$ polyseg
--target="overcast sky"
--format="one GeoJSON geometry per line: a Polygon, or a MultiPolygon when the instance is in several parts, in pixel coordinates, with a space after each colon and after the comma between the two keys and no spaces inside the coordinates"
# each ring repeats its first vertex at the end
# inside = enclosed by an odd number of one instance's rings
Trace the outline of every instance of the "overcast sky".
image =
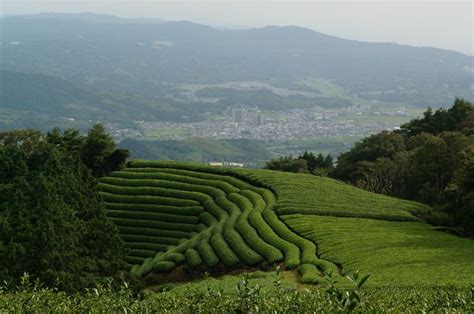
{"type": "Polygon", "coordinates": [[[116,15],[126,17],[153,17],[168,20],[187,20],[220,27],[256,27],[268,25],[296,25],[310,28],[325,33],[349,39],[383,42],[394,42],[416,46],[430,46],[459,51],[466,54],[474,55],[473,24],[473,1],[444,1],[440,2],[426,1],[361,1],[355,0],[342,2],[338,1],[273,1],[261,0],[233,1],[229,0],[211,1],[185,1],[139,0],[135,1],[111,0],[88,1],[80,0],[0,0],[2,14],[24,14],[44,12],[91,12],[116,15]]]}

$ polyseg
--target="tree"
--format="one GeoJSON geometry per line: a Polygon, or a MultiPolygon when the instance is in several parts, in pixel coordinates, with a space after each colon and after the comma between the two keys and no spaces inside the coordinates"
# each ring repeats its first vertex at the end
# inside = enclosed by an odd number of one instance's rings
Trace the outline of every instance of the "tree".
{"type": "Polygon", "coordinates": [[[306,151],[296,159],[306,160],[308,171],[313,174],[316,174],[322,176],[328,176],[333,169],[334,168],[333,163],[333,159],[329,154],[325,157],[320,153],[316,156],[311,152],[306,151]]]}
{"type": "Polygon", "coordinates": [[[360,170],[357,165],[358,163],[363,161],[374,162],[379,158],[387,158],[392,159],[396,153],[405,149],[405,141],[403,135],[395,132],[383,131],[383,132],[370,136],[356,143],[352,149],[340,155],[337,161],[337,166],[334,170],[332,176],[340,180],[353,183],[361,179],[360,174],[360,170]]]}
{"type": "Polygon", "coordinates": [[[305,151],[302,155],[298,156],[298,159],[305,160],[307,164],[308,171],[312,173],[314,172],[318,165],[317,159],[316,158],[312,152],[309,152],[305,151]]]}
{"type": "Polygon", "coordinates": [[[454,214],[455,223],[463,228],[466,234],[474,236],[474,149],[473,147],[468,158],[461,169],[459,169],[456,181],[458,186],[457,193],[458,203],[459,205],[454,214]]]}
{"type": "Polygon", "coordinates": [[[46,140],[59,149],[75,156],[79,156],[84,164],[90,169],[95,177],[101,177],[106,175],[113,171],[118,170],[124,166],[127,158],[129,157],[129,151],[126,149],[117,149],[115,143],[110,135],[109,136],[101,124],[96,124],[91,128],[86,136],[81,135],[78,129],[66,129],[63,133],[57,127],[47,133],[46,140]]]}
{"type": "Polygon", "coordinates": [[[289,172],[293,172],[297,173],[304,172],[308,172],[308,168],[306,160],[300,159],[295,159],[291,156],[287,156],[285,157],[281,157],[277,159],[273,159],[268,162],[267,162],[265,167],[266,169],[282,171],[289,172]]]}
{"type": "Polygon", "coordinates": [[[474,106],[470,103],[460,98],[456,98],[452,107],[447,110],[440,108],[433,113],[433,109],[429,108],[424,112],[424,117],[419,119],[414,119],[407,123],[401,126],[401,133],[408,137],[415,136],[421,133],[429,133],[435,135],[445,131],[452,131],[459,130],[459,126],[470,114],[474,112],[474,106]]]}
{"type": "Polygon", "coordinates": [[[23,131],[0,133],[0,279],[15,283],[25,271],[48,286],[54,286],[67,291],[75,291],[95,285],[102,277],[117,276],[123,264],[125,250],[116,227],[106,219],[105,211],[98,193],[96,181],[78,157],[61,150],[49,142],[39,132],[23,131]]]}
{"type": "Polygon", "coordinates": [[[58,128],[54,128],[49,132],[47,133],[46,137],[49,143],[53,144],[55,146],[60,149],[76,156],[80,156],[85,143],[85,138],[80,134],[79,130],[70,128],[65,130],[61,134],[61,130],[58,128]]]}

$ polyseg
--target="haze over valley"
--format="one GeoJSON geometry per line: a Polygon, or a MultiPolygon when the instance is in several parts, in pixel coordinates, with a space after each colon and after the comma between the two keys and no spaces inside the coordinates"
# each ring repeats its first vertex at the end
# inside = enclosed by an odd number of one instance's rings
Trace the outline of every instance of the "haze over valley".
{"type": "MultiPolygon", "coordinates": [[[[261,147],[260,153],[243,159],[236,154],[234,159],[226,153],[194,156],[197,161],[209,161],[214,158],[253,162],[306,149],[337,154],[346,149],[359,138],[386,129],[393,129],[421,114],[427,105],[436,108],[450,104],[455,97],[473,100],[473,57],[456,52],[433,48],[418,48],[389,43],[372,43],[346,40],[304,28],[292,26],[243,29],[220,29],[189,22],[169,22],[159,19],[129,19],[89,13],[75,14],[45,13],[21,16],[2,17],[1,54],[0,129],[31,127],[47,130],[54,126],[86,129],[95,122],[103,123],[117,141],[132,141],[134,145],[154,146],[153,141],[175,146],[201,139],[212,139],[224,152],[225,146],[251,155],[241,142],[261,147]]],[[[156,153],[148,153],[155,158],[167,157],[156,153]]]]}

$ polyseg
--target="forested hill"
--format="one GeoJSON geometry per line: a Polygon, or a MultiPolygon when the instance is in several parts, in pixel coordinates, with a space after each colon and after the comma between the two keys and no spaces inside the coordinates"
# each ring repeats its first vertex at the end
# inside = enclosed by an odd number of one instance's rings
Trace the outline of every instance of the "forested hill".
{"type": "MultiPolygon", "coordinates": [[[[357,97],[361,99],[405,103],[424,107],[428,105],[439,106],[457,97],[472,98],[473,57],[450,51],[432,48],[419,48],[387,43],[370,43],[343,39],[296,26],[274,27],[240,30],[223,30],[188,22],[164,22],[160,20],[130,19],[90,14],[41,14],[0,18],[1,34],[1,53],[0,68],[16,72],[42,74],[65,80],[87,91],[85,99],[73,103],[78,104],[88,103],[87,95],[100,94],[102,100],[95,103],[97,108],[118,114],[133,105],[137,112],[145,112],[157,119],[176,120],[197,104],[188,100],[183,104],[178,101],[182,84],[196,84],[259,81],[294,90],[304,90],[324,94],[309,82],[314,78],[328,80],[345,92],[336,96],[347,103],[349,97],[357,97]],[[120,105],[104,108],[103,103],[120,105]]],[[[1,98],[2,105],[24,105],[21,99],[1,98]]],[[[209,104],[199,103],[203,110],[211,111],[209,104]]],[[[2,79],[7,82],[13,74],[9,71],[2,79]]],[[[200,111],[190,111],[193,116],[198,116],[200,111]]],[[[318,101],[318,105],[325,105],[325,101],[318,101]]]]}

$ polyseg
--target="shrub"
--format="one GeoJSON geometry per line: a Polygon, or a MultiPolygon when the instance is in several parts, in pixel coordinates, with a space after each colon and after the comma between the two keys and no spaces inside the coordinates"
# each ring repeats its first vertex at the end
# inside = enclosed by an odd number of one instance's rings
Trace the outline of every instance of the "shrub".
{"type": "Polygon", "coordinates": [[[232,250],[224,239],[221,233],[216,233],[211,236],[210,242],[211,247],[212,245],[213,250],[218,257],[220,261],[222,261],[225,266],[232,266],[238,264],[240,260],[237,256],[232,250]]]}
{"type": "Polygon", "coordinates": [[[298,271],[299,271],[301,275],[301,279],[299,280],[303,283],[308,284],[318,284],[320,280],[320,273],[318,269],[315,265],[309,264],[303,264],[298,267],[298,271]]]}
{"type": "Polygon", "coordinates": [[[146,258],[134,256],[131,256],[130,255],[125,257],[125,261],[130,264],[137,265],[142,265],[145,259],[146,258]]]}
{"type": "Polygon", "coordinates": [[[137,257],[148,258],[153,257],[156,255],[156,251],[152,250],[134,249],[130,250],[128,257],[129,256],[137,257]]]}
{"type": "Polygon", "coordinates": [[[116,218],[110,217],[112,218],[108,218],[115,223],[120,227],[126,226],[127,227],[146,228],[165,229],[163,230],[177,231],[192,232],[196,230],[197,225],[193,224],[175,223],[157,221],[143,220],[134,219],[116,218]]]}
{"type": "Polygon", "coordinates": [[[186,183],[169,181],[152,179],[126,179],[114,177],[110,177],[106,178],[102,178],[100,181],[104,186],[106,192],[108,185],[113,185],[123,187],[142,187],[147,188],[151,187],[156,188],[161,188],[173,190],[184,191],[198,192],[213,196],[214,197],[225,195],[226,194],[222,191],[213,187],[201,185],[190,184],[186,183]]]}
{"type": "Polygon", "coordinates": [[[241,213],[239,207],[235,204],[231,202],[225,197],[220,197],[215,200],[223,208],[227,208],[231,215],[227,220],[225,224],[223,235],[226,240],[229,244],[232,249],[239,257],[245,264],[252,266],[262,261],[262,257],[250,248],[245,242],[240,235],[235,229],[236,224],[240,214],[241,213]]]}
{"type": "MultiPolygon", "coordinates": [[[[275,234],[279,237],[285,241],[278,241],[278,243],[285,254],[285,268],[292,269],[300,265],[300,250],[298,246],[292,243],[292,236],[287,234],[292,232],[282,223],[274,212],[270,210],[264,210],[263,213],[263,217],[275,234]]],[[[275,238],[269,237],[267,238],[275,240],[275,238]]]]}
{"type": "Polygon", "coordinates": [[[185,257],[184,255],[180,253],[173,252],[171,253],[166,253],[163,255],[163,259],[167,261],[172,261],[177,264],[178,264],[182,263],[185,259],[185,257]]]}
{"type": "Polygon", "coordinates": [[[202,206],[176,206],[160,205],[144,204],[122,203],[113,203],[105,202],[106,209],[113,210],[136,211],[159,213],[192,216],[196,216],[205,210],[202,206]]]}
{"type": "Polygon", "coordinates": [[[199,221],[203,223],[208,226],[211,226],[217,223],[217,221],[214,216],[207,212],[204,212],[199,215],[199,221]]]}
{"type": "Polygon", "coordinates": [[[203,260],[206,265],[206,266],[211,267],[215,266],[219,261],[219,259],[216,255],[213,249],[210,245],[209,242],[209,238],[205,238],[198,242],[196,249],[199,253],[203,260]]]}
{"type": "Polygon", "coordinates": [[[119,231],[120,229],[120,234],[128,234],[148,236],[159,237],[166,237],[179,239],[191,237],[191,232],[188,232],[173,230],[154,229],[150,228],[132,227],[124,226],[118,226],[119,231]]]}
{"type": "Polygon", "coordinates": [[[182,175],[160,172],[153,171],[147,172],[141,172],[139,168],[128,168],[127,171],[118,171],[111,174],[112,177],[116,177],[128,179],[157,179],[178,182],[180,182],[197,185],[214,187],[222,191],[227,194],[240,191],[237,188],[226,182],[219,180],[209,180],[191,177],[182,175]]]}
{"type": "Polygon", "coordinates": [[[249,224],[248,219],[249,214],[252,212],[252,208],[250,202],[244,197],[238,194],[232,194],[228,197],[235,202],[240,204],[244,211],[240,216],[236,225],[236,230],[241,234],[243,238],[249,246],[259,254],[265,257],[265,258],[269,263],[273,263],[283,258],[282,254],[279,250],[265,242],[258,234],[254,228],[249,224]]]}
{"type": "Polygon", "coordinates": [[[135,211],[113,210],[107,210],[107,216],[117,218],[135,219],[144,220],[151,220],[169,222],[179,223],[194,224],[198,224],[199,218],[195,216],[178,215],[158,213],[154,213],[135,211]]]}
{"type": "Polygon", "coordinates": [[[161,251],[165,251],[168,249],[169,245],[163,244],[154,243],[140,242],[127,242],[127,246],[132,249],[143,250],[147,250],[155,252],[155,253],[161,251]]]}
{"type": "Polygon", "coordinates": [[[185,257],[187,265],[191,268],[194,268],[201,264],[202,262],[201,256],[200,256],[198,251],[194,249],[187,249],[185,253],[185,257]]]}
{"type": "MultiPolygon", "coordinates": [[[[152,267],[153,271],[160,272],[167,272],[175,268],[176,264],[174,262],[170,261],[161,261],[154,263],[152,267]]],[[[143,272],[146,273],[148,272],[143,272]]]]}
{"type": "Polygon", "coordinates": [[[179,199],[171,197],[150,196],[146,195],[121,195],[108,193],[100,191],[99,193],[106,202],[115,203],[123,203],[146,204],[166,205],[173,206],[181,206],[185,207],[190,206],[195,206],[199,205],[199,202],[189,199],[179,199]]]}

